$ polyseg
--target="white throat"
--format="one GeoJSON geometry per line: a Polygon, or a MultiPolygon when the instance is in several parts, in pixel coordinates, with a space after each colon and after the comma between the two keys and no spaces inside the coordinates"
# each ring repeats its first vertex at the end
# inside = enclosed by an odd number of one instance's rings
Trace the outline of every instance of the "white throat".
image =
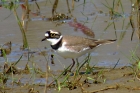
{"type": "Polygon", "coordinates": [[[61,35],[59,39],[53,39],[55,38],[47,39],[50,43],[51,41],[51,45],[55,45],[56,44],[60,41],[63,36],[61,35]]]}

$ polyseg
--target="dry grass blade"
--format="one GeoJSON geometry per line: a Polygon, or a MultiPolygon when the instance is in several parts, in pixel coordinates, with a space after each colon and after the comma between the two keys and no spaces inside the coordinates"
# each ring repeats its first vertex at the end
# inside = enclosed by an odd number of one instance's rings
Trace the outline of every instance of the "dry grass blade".
{"type": "Polygon", "coordinates": [[[93,0],[91,0],[91,2],[95,8],[95,9],[99,11],[98,7],[96,5],[93,0]]]}
{"type": "Polygon", "coordinates": [[[40,11],[40,8],[37,2],[35,0],[35,3],[37,7],[38,11],[40,11]]]}
{"type": "Polygon", "coordinates": [[[48,88],[48,84],[49,72],[49,70],[50,72],[48,63],[47,61],[46,68],[46,82],[45,86],[44,93],[47,93],[48,88]]]}
{"type": "Polygon", "coordinates": [[[114,31],[115,29],[115,35],[117,39],[117,37],[116,26],[114,21],[113,20],[114,31]]]}
{"type": "Polygon", "coordinates": [[[6,63],[7,62],[8,62],[7,56],[5,50],[0,47],[1,55],[1,57],[4,57],[6,63]]]}
{"type": "Polygon", "coordinates": [[[104,30],[105,32],[113,23],[112,21],[110,24],[110,21],[107,26],[104,30]]]}
{"type": "Polygon", "coordinates": [[[54,12],[56,12],[56,10],[58,3],[59,0],[55,0],[54,4],[53,5],[52,12],[52,16],[54,16],[54,12]]]}
{"type": "Polygon", "coordinates": [[[89,92],[87,93],[95,93],[107,90],[112,89],[125,88],[131,90],[140,90],[140,88],[139,87],[135,87],[129,86],[120,85],[116,84],[118,85],[108,86],[107,87],[102,89],[96,90],[89,92]]]}
{"type": "Polygon", "coordinates": [[[97,90],[95,90],[88,93],[95,93],[107,90],[112,89],[117,89],[121,86],[117,85],[114,85],[116,86],[109,86],[105,88],[97,90]]]}
{"type": "Polygon", "coordinates": [[[123,4],[122,6],[121,0],[117,0],[119,1],[117,2],[114,10],[115,12],[119,12],[118,11],[120,5],[123,13],[124,13],[123,4]]]}
{"type": "Polygon", "coordinates": [[[48,88],[49,87],[55,82],[62,76],[65,75],[70,75],[67,73],[68,69],[72,66],[70,64],[60,75],[56,78],[52,75],[54,79],[51,83],[46,86],[48,88]]]}
{"type": "Polygon", "coordinates": [[[115,11],[117,12],[120,4],[120,0],[118,0],[117,4],[116,2],[115,11]]]}
{"type": "MultiPolygon", "coordinates": [[[[138,22],[137,21],[138,27],[138,37],[140,40],[140,11],[137,12],[137,20],[138,22]]],[[[138,9],[139,10],[139,8],[140,10],[139,6],[140,8],[140,0],[137,0],[137,4],[136,4],[138,8],[138,9]]]]}
{"type": "Polygon", "coordinates": [[[10,14],[6,16],[3,20],[0,20],[1,21],[3,21],[10,17],[12,15],[11,11],[10,14]]]}
{"type": "Polygon", "coordinates": [[[121,42],[126,34],[126,32],[130,25],[130,24],[129,22],[126,26],[126,27],[124,31],[120,33],[120,36],[118,44],[119,46],[121,42]]]}
{"type": "MultiPolygon", "coordinates": [[[[29,18],[29,14],[30,10],[29,9],[28,0],[25,0],[25,4],[26,8],[25,15],[28,20],[29,18]]],[[[25,32],[27,29],[28,21],[25,21],[25,25],[24,23],[25,27],[24,25],[25,28],[25,32]]]]}
{"type": "Polygon", "coordinates": [[[68,9],[68,11],[71,15],[71,11],[69,5],[69,1],[67,0],[66,1],[68,9]]]}
{"type": "Polygon", "coordinates": [[[19,72],[19,71],[16,66],[20,61],[23,55],[21,55],[21,57],[17,60],[19,61],[15,61],[17,62],[10,64],[12,65],[8,65],[8,63],[5,63],[4,68],[4,69],[3,73],[7,74],[12,73],[14,74],[19,72]]]}
{"type": "Polygon", "coordinates": [[[17,21],[22,34],[23,42],[23,48],[28,48],[28,44],[26,36],[25,31],[21,22],[19,18],[15,8],[14,7],[13,11],[17,21]]]}
{"type": "Polygon", "coordinates": [[[22,18],[23,22],[22,23],[23,27],[25,27],[25,32],[27,29],[28,21],[24,21],[24,19],[27,19],[25,18],[29,19],[29,14],[30,12],[28,4],[28,0],[25,0],[25,3],[20,5],[23,11],[22,10],[23,14],[22,12],[22,18]]]}
{"type": "Polygon", "coordinates": [[[92,29],[98,16],[96,16],[92,23],[92,25],[91,29],[92,29]]]}
{"type": "Polygon", "coordinates": [[[1,47],[0,45],[0,57],[4,57],[5,55],[9,55],[10,54],[12,49],[11,50],[12,45],[11,41],[6,43],[1,47]]]}
{"type": "Polygon", "coordinates": [[[74,4],[75,6],[74,0],[72,0],[72,9],[74,9],[74,4]]]}
{"type": "Polygon", "coordinates": [[[134,22],[131,14],[130,18],[130,22],[132,29],[131,40],[132,42],[134,31],[135,31],[135,27],[134,22]]]}

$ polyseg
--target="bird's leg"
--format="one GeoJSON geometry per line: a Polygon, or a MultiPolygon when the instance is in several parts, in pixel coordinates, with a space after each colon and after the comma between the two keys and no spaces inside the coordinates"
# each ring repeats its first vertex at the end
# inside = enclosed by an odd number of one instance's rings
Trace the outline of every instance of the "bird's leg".
{"type": "Polygon", "coordinates": [[[69,71],[70,73],[72,69],[75,64],[75,60],[73,58],[72,60],[73,62],[69,70],[65,71],[63,75],[66,75],[69,71]]]}
{"type": "Polygon", "coordinates": [[[73,63],[71,66],[70,70],[70,72],[75,64],[75,61],[76,60],[72,59],[73,63]]]}

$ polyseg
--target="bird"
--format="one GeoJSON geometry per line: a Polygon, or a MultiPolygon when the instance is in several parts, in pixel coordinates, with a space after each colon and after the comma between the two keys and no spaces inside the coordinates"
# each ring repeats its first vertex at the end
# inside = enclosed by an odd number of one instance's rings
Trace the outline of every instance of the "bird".
{"type": "Polygon", "coordinates": [[[98,47],[102,45],[113,43],[117,40],[115,39],[108,39],[102,40],[98,39],[86,38],[80,36],[68,35],[62,35],[61,32],[54,30],[47,30],[45,34],[45,36],[42,40],[42,41],[46,41],[46,40],[50,42],[52,44],[50,45],[52,49],[56,51],[58,55],[59,55],[66,59],[67,58],[71,58],[73,62],[73,64],[71,65],[70,72],[71,70],[75,64],[75,59],[81,57],[81,56],[91,52],[95,50],[98,47]]]}

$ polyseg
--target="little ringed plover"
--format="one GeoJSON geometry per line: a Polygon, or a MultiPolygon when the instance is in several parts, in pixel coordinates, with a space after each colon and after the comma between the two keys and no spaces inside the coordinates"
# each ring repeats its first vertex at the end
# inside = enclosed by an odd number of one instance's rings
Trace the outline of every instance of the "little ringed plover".
{"type": "Polygon", "coordinates": [[[63,57],[64,58],[72,58],[73,63],[70,69],[71,70],[75,63],[74,59],[79,57],[87,53],[89,53],[93,51],[93,50],[101,45],[113,43],[115,40],[116,42],[116,39],[112,40],[114,39],[99,40],[86,38],[78,36],[67,35],[63,35],[59,32],[54,30],[48,30],[47,32],[46,30],[45,36],[46,37],[41,40],[43,41],[47,40],[47,41],[51,42],[51,46],[53,50],[55,50],[58,54],[59,55],[63,57]]]}

